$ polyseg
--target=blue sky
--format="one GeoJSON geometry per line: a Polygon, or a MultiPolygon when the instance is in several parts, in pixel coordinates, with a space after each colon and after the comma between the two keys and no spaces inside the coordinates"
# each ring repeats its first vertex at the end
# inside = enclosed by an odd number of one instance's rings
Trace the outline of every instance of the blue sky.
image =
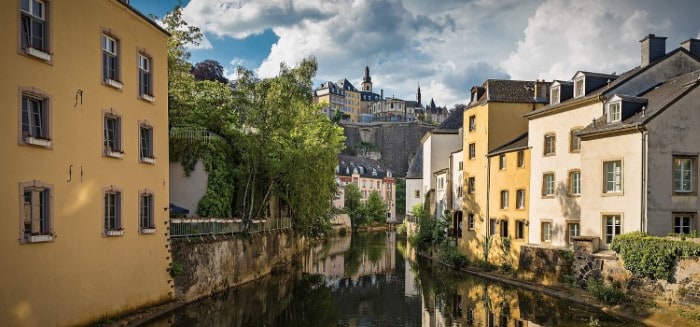
{"type": "MultiPolygon", "coordinates": [[[[466,103],[469,89],[489,78],[568,80],[579,70],[607,73],[621,73],[640,64],[639,40],[649,33],[668,37],[665,49],[670,52],[686,39],[700,37],[700,21],[696,16],[700,9],[700,1],[610,0],[433,0],[190,0],[184,2],[183,16],[188,23],[199,27],[205,32],[205,40],[199,49],[191,49],[193,63],[208,59],[218,60],[232,77],[238,65],[254,70],[261,77],[273,76],[278,70],[281,61],[293,66],[305,57],[314,55],[319,63],[316,85],[326,80],[335,81],[346,78],[359,87],[365,64],[370,66],[375,92],[415,100],[416,87],[420,83],[424,103],[433,98],[437,104],[451,106],[457,103],[466,103]]],[[[144,13],[161,17],[173,8],[178,0],[131,0],[131,5],[144,13]]]]}

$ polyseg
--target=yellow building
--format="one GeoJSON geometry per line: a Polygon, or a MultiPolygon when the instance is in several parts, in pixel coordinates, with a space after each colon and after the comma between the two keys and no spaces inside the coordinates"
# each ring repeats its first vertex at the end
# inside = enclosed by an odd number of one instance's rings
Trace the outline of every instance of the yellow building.
{"type": "Polygon", "coordinates": [[[527,120],[523,118],[524,114],[542,106],[546,103],[547,84],[543,82],[500,80],[487,80],[479,87],[473,87],[471,91],[471,100],[464,114],[463,171],[463,212],[462,237],[458,243],[459,249],[471,259],[491,259],[485,256],[486,248],[490,254],[499,251],[491,236],[496,233],[492,226],[491,218],[496,219],[496,213],[490,213],[489,175],[487,154],[513,140],[527,131],[527,120]]]}
{"type": "Polygon", "coordinates": [[[148,305],[170,300],[172,289],[167,270],[170,263],[167,221],[168,195],[167,32],[125,3],[115,0],[78,1],[9,0],[0,4],[0,18],[4,23],[0,36],[5,45],[0,52],[2,71],[0,94],[3,108],[0,121],[0,149],[4,158],[0,175],[0,209],[3,213],[0,228],[0,259],[3,263],[3,276],[0,280],[0,320],[4,326],[44,326],[81,325],[148,305]]]}
{"type": "Polygon", "coordinates": [[[527,132],[488,154],[489,188],[489,235],[493,235],[492,248],[489,254],[489,261],[498,265],[506,264],[517,268],[520,252],[520,247],[528,242],[528,205],[530,169],[530,151],[528,147],[528,141],[527,132]]]}

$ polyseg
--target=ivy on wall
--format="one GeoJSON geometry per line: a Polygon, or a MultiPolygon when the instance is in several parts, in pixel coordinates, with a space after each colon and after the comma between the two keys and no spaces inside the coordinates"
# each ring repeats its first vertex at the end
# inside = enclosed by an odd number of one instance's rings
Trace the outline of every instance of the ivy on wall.
{"type": "Polygon", "coordinates": [[[685,258],[696,258],[700,257],[700,244],[689,241],[681,240],[675,240],[663,237],[650,236],[640,232],[634,232],[627,234],[619,235],[614,238],[611,249],[619,253],[624,261],[625,268],[637,276],[658,279],[670,280],[673,275],[673,271],[677,260],[685,258]]]}
{"type": "Polygon", "coordinates": [[[232,213],[231,201],[234,189],[233,172],[234,168],[228,159],[231,154],[230,146],[222,139],[217,137],[212,137],[207,140],[197,140],[177,139],[171,138],[170,143],[170,157],[172,161],[181,163],[187,177],[193,171],[197,162],[201,159],[208,174],[207,189],[205,193],[200,200],[197,207],[197,215],[204,217],[230,217],[232,213]]]}

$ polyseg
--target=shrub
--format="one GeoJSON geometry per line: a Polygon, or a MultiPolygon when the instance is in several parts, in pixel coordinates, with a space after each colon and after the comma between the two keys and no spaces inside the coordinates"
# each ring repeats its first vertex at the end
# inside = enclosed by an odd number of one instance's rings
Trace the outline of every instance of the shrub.
{"type": "Polygon", "coordinates": [[[618,304],[627,301],[627,296],[621,289],[614,287],[606,285],[602,282],[594,279],[589,279],[586,285],[586,289],[597,298],[603,302],[610,305],[618,304]]]}
{"type": "Polygon", "coordinates": [[[611,249],[619,253],[624,261],[626,269],[630,270],[634,275],[648,278],[670,280],[672,276],[676,261],[681,258],[695,258],[700,257],[700,244],[683,240],[679,241],[661,237],[650,236],[640,232],[634,232],[615,237],[611,245],[611,249]]]}
{"type": "Polygon", "coordinates": [[[442,247],[440,251],[440,256],[442,261],[456,268],[460,268],[468,264],[468,259],[454,247],[445,243],[442,247]]]}

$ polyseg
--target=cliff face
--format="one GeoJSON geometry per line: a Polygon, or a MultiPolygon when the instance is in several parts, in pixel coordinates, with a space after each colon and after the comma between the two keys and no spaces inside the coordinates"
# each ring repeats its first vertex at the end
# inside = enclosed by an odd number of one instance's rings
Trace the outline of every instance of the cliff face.
{"type": "Polygon", "coordinates": [[[357,123],[342,123],[346,139],[345,143],[346,149],[345,153],[358,155],[362,155],[359,150],[361,142],[373,144],[379,154],[369,155],[374,159],[388,166],[391,170],[394,177],[405,177],[408,167],[409,160],[413,155],[420,144],[421,139],[425,133],[437,127],[430,124],[410,122],[411,123],[388,123],[378,122],[376,123],[363,124],[357,123]],[[351,153],[354,149],[357,153],[351,153]]]}

